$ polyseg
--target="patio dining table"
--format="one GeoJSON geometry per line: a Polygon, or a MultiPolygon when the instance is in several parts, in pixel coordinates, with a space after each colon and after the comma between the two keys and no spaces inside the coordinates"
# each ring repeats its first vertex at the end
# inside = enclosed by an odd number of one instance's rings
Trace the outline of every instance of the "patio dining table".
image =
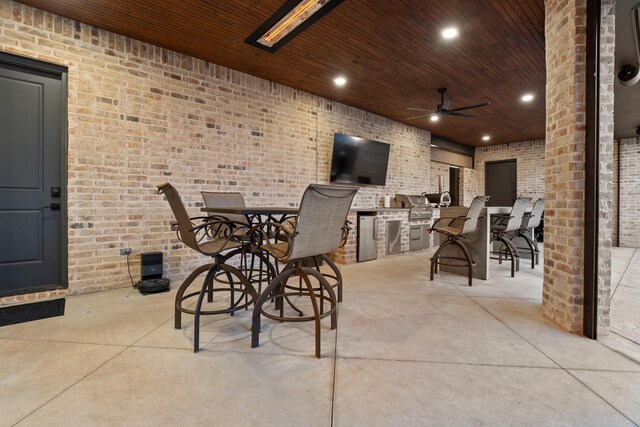
{"type": "MultiPolygon", "coordinates": [[[[202,207],[201,211],[207,213],[214,213],[223,216],[225,214],[244,215],[247,219],[248,224],[252,227],[264,223],[282,223],[297,216],[299,212],[299,208],[293,207],[202,207]]],[[[247,277],[254,283],[258,283],[258,289],[262,288],[263,277],[267,279],[267,282],[279,272],[277,262],[271,262],[268,255],[264,257],[264,253],[258,250],[255,254],[260,258],[260,265],[257,269],[253,267],[253,261],[251,267],[246,267],[248,271],[247,277]],[[262,274],[265,273],[264,267],[267,267],[266,275],[262,274]]]]}
{"type": "Polygon", "coordinates": [[[229,214],[244,215],[247,219],[250,225],[255,225],[258,223],[271,221],[276,222],[282,222],[287,219],[298,214],[299,209],[294,207],[224,207],[202,207],[201,212],[212,213],[229,214]]]}

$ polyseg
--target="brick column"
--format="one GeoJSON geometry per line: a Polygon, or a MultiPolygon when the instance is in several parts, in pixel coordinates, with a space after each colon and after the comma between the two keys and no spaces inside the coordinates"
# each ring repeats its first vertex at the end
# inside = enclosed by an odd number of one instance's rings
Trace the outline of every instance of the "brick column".
{"type": "Polygon", "coordinates": [[[598,297],[598,335],[607,335],[610,323],[611,269],[611,252],[613,232],[613,225],[616,220],[614,209],[615,198],[614,181],[614,117],[615,51],[615,6],[616,0],[601,0],[600,56],[599,72],[600,78],[599,141],[599,195],[600,205],[599,218],[598,297]]]}
{"type": "Polygon", "coordinates": [[[586,0],[546,0],[545,5],[546,12],[545,21],[547,78],[546,98],[545,199],[545,220],[543,314],[571,332],[582,333],[583,309],[584,235],[585,139],[586,10],[586,0]]]}

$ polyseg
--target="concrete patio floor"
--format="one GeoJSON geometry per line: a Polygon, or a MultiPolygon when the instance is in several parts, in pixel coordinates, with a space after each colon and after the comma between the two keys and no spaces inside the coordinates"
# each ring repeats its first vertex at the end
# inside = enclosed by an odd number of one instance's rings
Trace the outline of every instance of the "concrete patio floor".
{"type": "MultiPolygon", "coordinates": [[[[444,272],[429,282],[429,252],[420,252],[341,267],[345,281],[344,302],[339,305],[338,330],[330,330],[328,318],[322,325],[322,359],[313,358],[313,325],[309,323],[279,323],[263,319],[260,348],[250,349],[250,311],[231,316],[204,316],[200,353],[192,353],[192,316],[183,316],[183,330],[173,329],[173,292],[143,297],[131,288],[68,297],[66,316],[0,328],[0,425],[38,426],[123,425],[313,426],[532,425],[628,426],[640,424],[640,364],[598,342],[567,333],[543,319],[541,311],[542,261],[533,271],[525,261],[515,279],[510,277],[508,264],[492,263],[490,281],[475,280],[473,288],[466,286],[466,279],[444,272]]],[[[621,279],[614,301],[625,282],[621,279]]]]}

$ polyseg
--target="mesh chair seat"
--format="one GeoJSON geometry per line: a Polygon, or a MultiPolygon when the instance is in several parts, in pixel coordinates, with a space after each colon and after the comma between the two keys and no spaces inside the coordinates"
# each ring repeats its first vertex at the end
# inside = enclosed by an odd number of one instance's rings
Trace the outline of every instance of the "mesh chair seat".
{"type": "Polygon", "coordinates": [[[213,241],[208,241],[199,244],[200,251],[206,255],[215,255],[227,250],[238,248],[242,245],[240,243],[227,240],[211,240],[213,241]]]}
{"type": "Polygon", "coordinates": [[[269,252],[276,257],[276,258],[281,259],[285,258],[287,253],[289,250],[289,243],[287,242],[281,242],[283,243],[279,243],[271,244],[269,247],[269,252]]]}
{"type": "Polygon", "coordinates": [[[448,226],[443,226],[441,227],[436,227],[434,230],[441,233],[452,236],[459,235],[461,234],[462,230],[461,228],[457,228],[448,226]]]}

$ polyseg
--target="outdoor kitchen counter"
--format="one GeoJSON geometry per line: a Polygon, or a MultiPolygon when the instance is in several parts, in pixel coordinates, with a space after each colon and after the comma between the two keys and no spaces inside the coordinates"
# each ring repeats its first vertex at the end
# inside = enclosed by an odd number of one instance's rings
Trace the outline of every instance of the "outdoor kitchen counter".
{"type": "Polygon", "coordinates": [[[407,211],[407,212],[411,209],[409,208],[395,207],[392,207],[388,208],[363,208],[351,209],[350,212],[374,212],[379,213],[377,212],[396,211],[407,211]]]}
{"type": "MultiPolygon", "coordinates": [[[[387,223],[395,221],[400,223],[400,253],[407,253],[411,251],[410,244],[411,240],[410,233],[412,226],[430,227],[433,222],[433,218],[439,217],[439,209],[433,208],[431,212],[433,217],[410,221],[410,208],[391,207],[369,208],[364,207],[351,209],[347,218],[351,223],[350,225],[352,229],[349,235],[345,245],[332,255],[333,261],[343,264],[349,264],[357,261],[358,215],[375,216],[378,220],[376,221],[377,227],[377,258],[388,256],[386,244],[387,238],[386,234],[387,228],[387,223]]],[[[429,246],[431,243],[431,236],[429,236],[429,246]]]]}

